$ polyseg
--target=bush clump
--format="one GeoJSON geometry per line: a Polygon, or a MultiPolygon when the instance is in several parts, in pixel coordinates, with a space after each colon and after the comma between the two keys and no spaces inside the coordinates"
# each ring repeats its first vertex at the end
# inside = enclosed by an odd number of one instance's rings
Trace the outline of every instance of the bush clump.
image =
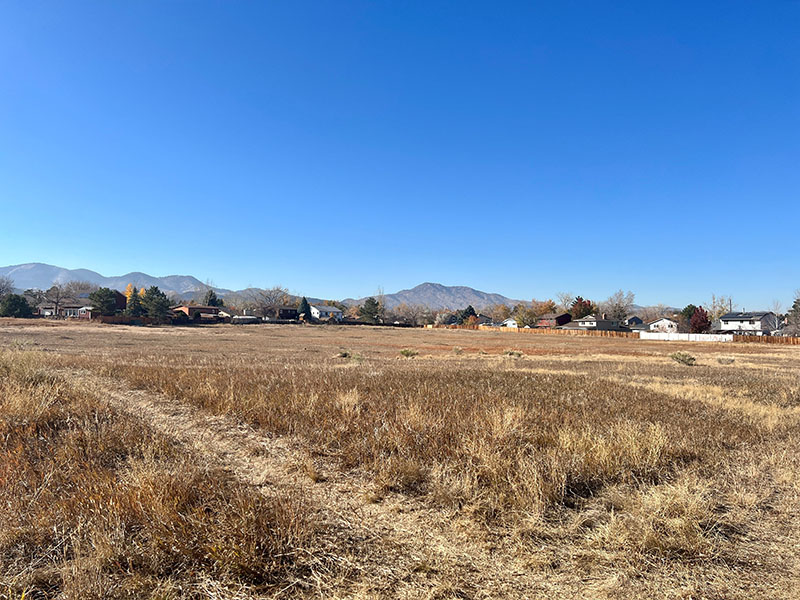
{"type": "Polygon", "coordinates": [[[680,351],[668,355],[676,362],[689,366],[694,366],[696,363],[696,358],[692,355],[686,352],[680,351]]]}

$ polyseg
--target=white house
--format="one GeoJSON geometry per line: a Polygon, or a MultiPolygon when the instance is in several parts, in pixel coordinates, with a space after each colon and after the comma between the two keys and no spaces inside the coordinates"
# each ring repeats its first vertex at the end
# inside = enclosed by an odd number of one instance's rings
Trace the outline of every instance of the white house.
{"type": "Polygon", "coordinates": [[[678,323],[666,317],[663,317],[646,323],[648,331],[667,333],[678,333],[678,323]]]}
{"type": "Polygon", "coordinates": [[[500,325],[501,327],[518,328],[518,323],[515,318],[510,317],[501,322],[500,325]]]}
{"type": "Polygon", "coordinates": [[[778,327],[778,321],[776,315],[772,312],[730,312],[721,316],[719,320],[719,331],[723,333],[733,333],[743,335],[768,335],[778,327]]]}
{"type": "Polygon", "coordinates": [[[311,315],[314,319],[323,320],[327,320],[332,318],[337,321],[343,320],[343,312],[334,306],[322,305],[310,305],[311,315]]]}

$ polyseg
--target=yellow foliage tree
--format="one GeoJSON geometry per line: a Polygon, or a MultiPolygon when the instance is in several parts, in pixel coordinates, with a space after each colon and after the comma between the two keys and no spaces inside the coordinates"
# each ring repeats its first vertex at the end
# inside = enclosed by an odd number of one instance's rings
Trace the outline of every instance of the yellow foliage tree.
{"type": "Polygon", "coordinates": [[[146,291],[144,287],[142,287],[139,291],[139,296],[142,298],[144,298],[146,291]]]}
{"type": "Polygon", "coordinates": [[[125,291],[125,295],[127,300],[130,301],[130,299],[135,292],[135,288],[132,283],[129,283],[126,288],[125,291]]]}

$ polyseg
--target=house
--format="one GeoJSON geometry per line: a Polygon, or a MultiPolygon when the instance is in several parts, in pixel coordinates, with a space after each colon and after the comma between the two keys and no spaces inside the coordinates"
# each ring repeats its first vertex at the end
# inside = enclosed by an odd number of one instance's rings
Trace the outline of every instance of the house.
{"type": "Polygon", "coordinates": [[[633,315],[626,318],[623,322],[624,325],[630,327],[636,326],[644,324],[644,321],[639,316],[633,315]]]}
{"type": "Polygon", "coordinates": [[[173,313],[184,313],[191,321],[196,321],[217,322],[220,317],[220,307],[213,306],[191,305],[180,305],[172,308],[173,313]]]}
{"type": "Polygon", "coordinates": [[[536,327],[539,328],[553,328],[567,324],[572,320],[570,313],[548,313],[543,315],[537,320],[536,327]]]}
{"type": "Polygon", "coordinates": [[[294,307],[288,306],[281,306],[275,308],[275,314],[277,319],[282,320],[294,320],[298,319],[299,315],[298,309],[294,307]]]}
{"type": "Polygon", "coordinates": [[[127,297],[122,293],[117,290],[112,290],[115,300],[115,309],[120,312],[126,309],[127,305],[127,297]]]}
{"type": "Polygon", "coordinates": [[[778,319],[774,312],[730,312],[722,315],[719,319],[719,323],[716,326],[721,333],[733,333],[741,335],[768,335],[778,328],[778,319]]]}
{"type": "Polygon", "coordinates": [[[654,332],[673,333],[678,333],[678,323],[671,319],[662,316],[661,318],[648,322],[646,330],[654,332]]]}
{"type": "Polygon", "coordinates": [[[501,328],[502,327],[515,328],[519,327],[518,323],[515,318],[511,317],[509,317],[500,323],[501,328]]]}
{"type": "Polygon", "coordinates": [[[229,318],[232,324],[257,324],[262,322],[262,318],[252,315],[235,315],[229,318]]]}
{"type": "Polygon", "coordinates": [[[599,316],[595,315],[589,315],[576,320],[559,327],[565,329],[598,330],[612,331],[621,330],[620,321],[615,319],[609,319],[605,313],[599,316]]]}
{"type": "Polygon", "coordinates": [[[338,308],[334,306],[324,305],[310,305],[311,315],[314,319],[321,320],[326,320],[333,319],[339,322],[343,317],[343,312],[338,308]]]}
{"type": "Polygon", "coordinates": [[[484,325],[491,324],[492,322],[492,318],[484,314],[480,313],[478,314],[477,315],[477,324],[480,325],[484,325]]]}
{"type": "Polygon", "coordinates": [[[45,317],[78,318],[83,318],[87,319],[91,318],[91,307],[79,302],[70,301],[59,304],[57,310],[55,304],[42,304],[38,306],[38,315],[45,317]]]}

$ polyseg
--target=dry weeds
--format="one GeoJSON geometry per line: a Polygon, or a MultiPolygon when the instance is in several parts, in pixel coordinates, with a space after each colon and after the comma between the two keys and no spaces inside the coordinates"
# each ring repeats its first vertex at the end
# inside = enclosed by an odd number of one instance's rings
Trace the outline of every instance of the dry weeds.
{"type": "MultiPolygon", "coordinates": [[[[256,327],[246,331],[220,327],[189,330],[54,327],[44,331],[20,328],[0,333],[0,338],[47,351],[54,366],[85,369],[95,375],[167,397],[206,415],[224,415],[297,448],[294,472],[333,511],[364,510],[360,527],[383,532],[373,539],[385,557],[399,551],[390,577],[361,570],[356,584],[331,573],[318,583],[329,597],[556,597],[793,598],[798,585],[798,548],[793,540],[800,530],[797,420],[800,391],[795,349],[749,346],[690,345],[593,338],[517,336],[515,357],[504,356],[509,337],[488,332],[256,327]],[[668,354],[690,350],[697,360],[691,369],[673,362],[668,354]],[[414,360],[396,360],[404,347],[420,352],[414,360]],[[350,490],[345,504],[331,490],[350,490]]],[[[239,575],[233,570],[216,575],[225,583],[239,575]]],[[[328,545],[326,555],[347,554],[328,545]]],[[[329,521],[317,518],[316,527],[327,527],[329,521]]]]}

